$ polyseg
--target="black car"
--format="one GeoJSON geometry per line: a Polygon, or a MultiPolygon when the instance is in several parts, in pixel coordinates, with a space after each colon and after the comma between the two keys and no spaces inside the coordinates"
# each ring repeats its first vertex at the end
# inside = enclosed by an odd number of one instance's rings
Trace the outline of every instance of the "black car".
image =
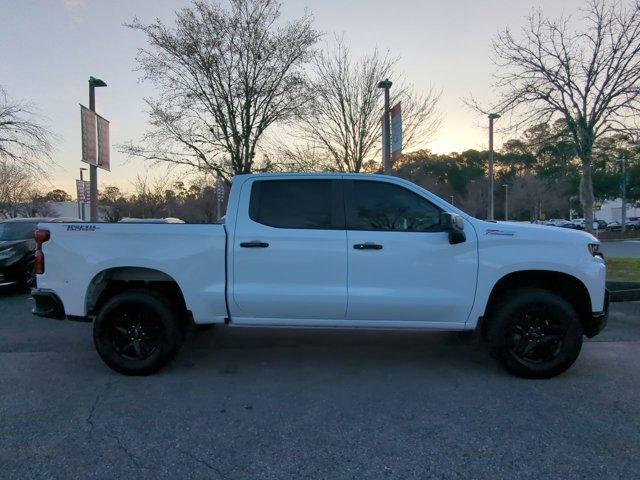
{"type": "Polygon", "coordinates": [[[21,219],[0,220],[0,286],[16,284],[26,289],[35,288],[34,255],[36,246],[34,234],[39,222],[77,221],[77,219],[47,218],[19,218],[21,219]]]}

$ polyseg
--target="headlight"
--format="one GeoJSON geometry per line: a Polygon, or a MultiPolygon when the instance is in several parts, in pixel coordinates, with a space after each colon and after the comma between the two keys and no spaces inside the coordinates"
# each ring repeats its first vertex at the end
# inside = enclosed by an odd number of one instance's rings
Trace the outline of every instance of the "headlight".
{"type": "Polygon", "coordinates": [[[599,250],[599,244],[597,243],[589,243],[588,246],[589,253],[593,256],[597,256],[601,258],[604,258],[602,253],[599,250]]]}
{"type": "Polygon", "coordinates": [[[6,248],[8,249],[0,250],[0,259],[6,259],[11,257],[15,254],[15,250],[12,248],[6,248]]]}

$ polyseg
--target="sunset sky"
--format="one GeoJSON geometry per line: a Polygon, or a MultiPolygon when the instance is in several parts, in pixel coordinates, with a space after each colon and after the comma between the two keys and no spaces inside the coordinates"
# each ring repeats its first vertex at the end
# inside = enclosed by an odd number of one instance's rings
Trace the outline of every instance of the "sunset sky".
{"type": "MultiPolygon", "coordinates": [[[[75,196],[74,180],[80,166],[80,126],[79,103],[88,104],[87,79],[91,75],[104,79],[110,86],[97,90],[97,111],[111,121],[111,145],[139,138],[147,125],[142,98],[153,94],[151,87],[138,81],[139,74],[134,71],[136,50],[145,43],[144,35],[121,26],[136,16],[147,23],[158,17],[170,24],[175,10],[188,3],[182,0],[3,0],[0,10],[4,19],[0,35],[0,83],[11,98],[34,103],[57,136],[54,155],[55,164],[50,169],[51,186],[60,187],[75,196]]],[[[452,1],[430,0],[283,0],[283,18],[299,16],[306,8],[314,14],[317,29],[326,33],[325,40],[330,41],[335,34],[344,36],[356,54],[376,47],[402,57],[401,69],[418,90],[433,86],[443,91],[440,106],[444,119],[442,128],[428,148],[441,153],[472,148],[487,148],[485,120],[469,111],[461,99],[472,93],[482,100],[489,100],[493,67],[490,60],[490,42],[496,32],[507,25],[517,30],[532,8],[541,8],[549,16],[575,12],[585,2],[576,0],[460,0],[452,1]]],[[[100,172],[100,186],[116,184],[126,191],[131,188],[131,179],[149,169],[143,162],[126,159],[112,147],[112,172],[100,172]]]]}

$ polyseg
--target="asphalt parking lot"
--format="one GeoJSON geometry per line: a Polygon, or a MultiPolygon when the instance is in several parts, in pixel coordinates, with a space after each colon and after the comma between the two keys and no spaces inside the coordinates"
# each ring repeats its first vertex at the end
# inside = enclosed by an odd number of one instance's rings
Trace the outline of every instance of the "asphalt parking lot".
{"type": "Polygon", "coordinates": [[[456,334],[336,332],[221,328],[191,333],[176,362],[158,375],[144,378],[128,378],[111,372],[93,351],[90,325],[31,317],[28,296],[5,291],[0,297],[0,478],[93,479],[131,478],[274,479],[425,479],[636,479],[640,465],[640,303],[614,304],[608,330],[585,345],[577,363],[566,374],[548,381],[521,380],[507,375],[476,345],[456,334]]]}
{"type": "Polygon", "coordinates": [[[626,240],[624,241],[602,241],[600,248],[606,257],[629,257],[640,258],[640,240],[626,240]]]}

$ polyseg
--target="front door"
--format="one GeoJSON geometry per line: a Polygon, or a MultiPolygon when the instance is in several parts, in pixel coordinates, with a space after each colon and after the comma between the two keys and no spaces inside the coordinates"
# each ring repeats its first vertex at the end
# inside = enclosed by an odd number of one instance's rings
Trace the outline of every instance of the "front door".
{"type": "Polygon", "coordinates": [[[347,302],[347,255],[343,200],[339,180],[315,176],[310,178],[282,179],[255,179],[242,186],[251,190],[251,195],[242,194],[233,244],[233,293],[232,320],[237,323],[266,323],[277,324],[300,323],[295,320],[343,320],[345,315],[347,302]]]}
{"type": "Polygon", "coordinates": [[[460,327],[466,321],[474,301],[478,263],[475,233],[467,222],[467,242],[451,245],[447,235],[440,227],[440,208],[418,193],[398,184],[387,181],[350,180],[345,182],[348,259],[348,284],[349,294],[347,320],[381,322],[393,322],[398,325],[410,326],[416,322],[428,322],[432,327],[460,327]]]}

